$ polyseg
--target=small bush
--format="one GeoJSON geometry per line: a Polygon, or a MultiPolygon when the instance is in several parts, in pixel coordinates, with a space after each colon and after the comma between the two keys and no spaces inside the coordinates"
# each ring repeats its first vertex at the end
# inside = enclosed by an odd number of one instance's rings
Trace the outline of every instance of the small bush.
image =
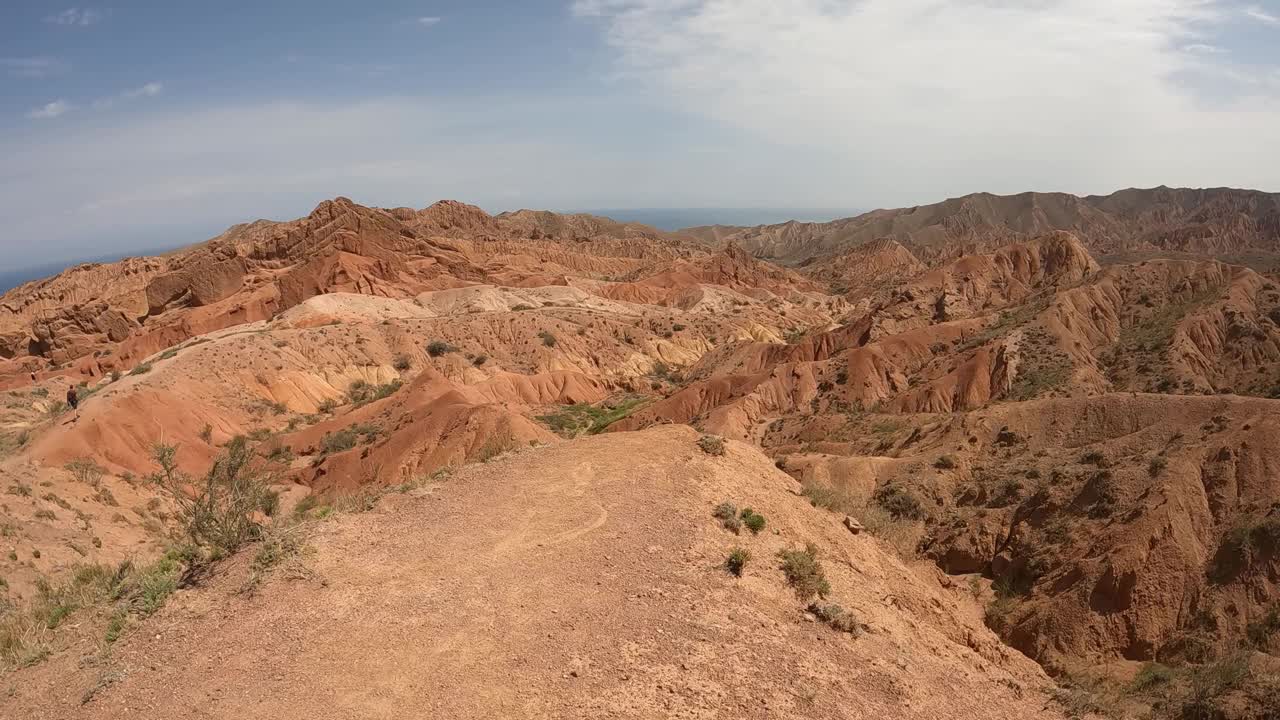
{"type": "Polygon", "coordinates": [[[148,373],[153,369],[150,363],[142,363],[131,370],[129,374],[131,377],[148,373]]]}
{"type": "Polygon", "coordinates": [[[518,304],[512,307],[512,311],[518,312],[531,310],[535,309],[533,307],[527,304],[518,304]]]}
{"type": "Polygon", "coordinates": [[[815,596],[825,598],[830,592],[830,587],[821,564],[818,559],[818,551],[814,545],[810,544],[803,550],[785,550],[780,552],[781,567],[787,580],[800,600],[806,602],[815,596]]]}
{"type": "Polygon", "coordinates": [[[539,332],[538,337],[542,339],[542,344],[547,347],[554,347],[557,343],[556,337],[548,331],[543,331],[539,332]]]}
{"type": "Polygon", "coordinates": [[[198,434],[198,437],[207,444],[212,444],[212,426],[209,424],[205,424],[198,434]]]}
{"type": "Polygon", "coordinates": [[[357,434],[352,430],[348,428],[332,433],[326,433],[321,440],[321,449],[324,454],[331,454],[341,452],[352,449],[356,446],[358,439],[357,434]]]}
{"type": "Polygon", "coordinates": [[[855,635],[860,634],[860,627],[855,617],[837,604],[824,605],[814,601],[808,607],[808,611],[824,623],[839,631],[855,635]]]}
{"type": "Polygon", "coordinates": [[[741,548],[734,548],[725,561],[725,567],[728,572],[736,577],[740,577],[746,565],[751,557],[749,551],[741,548]]]}
{"type": "Polygon", "coordinates": [[[926,514],[920,501],[913,493],[898,485],[887,485],[877,490],[874,501],[896,518],[914,520],[921,520],[925,518],[926,514]]]}
{"type": "Polygon", "coordinates": [[[94,461],[87,457],[81,457],[66,463],[63,467],[70,472],[78,482],[95,487],[99,485],[106,471],[94,461]]]}
{"type": "Polygon", "coordinates": [[[178,516],[188,540],[196,547],[206,547],[222,553],[230,553],[259,535],[260,528],[253,518],[254,513],[267,505],[270,477],[252,465],[253,455],[244,437],[232,440],[206,473],[203,479],[198,480],[179,470],[176,461],[177,447],[157,444],[152,457],[161,470],[148,478],[168,496],[178,511],[178,516]]]}
{"type": "Polygon", "coordinates": [[[723,527],[737,535],[740,532],[741,524],[736,506],[730,502],[724,502],[717,506],[713,512],[713,516],[721,521],[723,527]]]}
{"type": "Polygon", "coordinates": [[[448,343],[436,340],[438,341],[433,341],[427,345],[427,351],[429,356],[434,357],[440,357],[454,350],[448,343]]]}
{"type": "Polygon", "coordinates": [[[759,534],[766,526],[766,521],[765,517],[748,508],[743,510],[741,516],[742,523],[755,535],[759,534]]]}
{"type": "Polygon", "coordinates": [[[330,398],[321,402],[318,407],[319,411],[326,414],[334,412],[338,406],[337,400],[330,398]]]}
{"type": "Polygon", "coordinates": [[[1104,468],[1108,466],[1108,462],[1106,457],[1102,452],[1096,451],[1090,451],[1082,455],[1080,461],[1083,464],[1089,464],[1094,465],[1100,468],[1104,468]]]}
{"type": "Polygon", "coordinates": [[[1248,679],[1250,672],[1248,656],[1242,652],[1198,667],[1191,672],[1190,686],[1181,704],[1180,718],[1215,718],[1224,717],[1219,706],[1222,697],[1238,688],[1248,679]]]}
{"type": "Polygon", "coordinates": [[[1250,645],[1256,649],[1264,651],[1268,648],[1270,637],[1280,631],[1280,604],[1270,608],[1266,615],[1259,621],[1249,623],[1246,627],[1246,637],[1250,645]]]}
{"type": "Polygon", "coordinates": [[[1139,692],[1147,692],[1167,685],[1176,678],[1176,672],[1170,667],[1154,662],[1147,662],[1132,681],[1132,688],[1139,692]]]}
{"type": "Polygon", "coordinates": [[[699,438],[698,443],[699,448],[706,454],[714,456],[723,456],[725,453],[725,443],[723,439],[717,436],[711,435],[704,435],[699,438]]]}
{"type": "Polygon", "coordinates": [[[472,361],[473,365],[477,367],[483,366],[488,360],[486,355],[481,354],[476,356],[472,361]]]}
{"type": "Polygon", "coordinates": [[[409,370],[412,366],[412,360],[408,355],[400,354],[395,357],[393,361],[393,368],[401,372],[409,370]]]}
{"type": "Polygon", "coordinates": [[[943,455],[934,462],[934,467],[943,470],[948,470],[955,469],[957,466],[955,459],[949,455],[943,455]]]}
{"type": "Polygon", "coordinates": [[[293,461],[294,455],[291,448],[277,439],[266,448],[262,452],[263,457],[273,462],[288,464],[293,461]]]}
{"type": "Polygon", "coordinates": [[[1218,582],[1229,580],[1253,568],[1259,556],[1277,552],[1280,548],[1280,515],[1259,518],[1255,517],[1242,519],[1224,534],[1210,568],[1210,574],[1218,582]]]}
{"type": "Polygon", "coordinates": [[[372,385],[362,380],[355,380],[349,387],[347,394],[347,399],[357,407],[388,397],[398,391],[404,384],[399,380],[394,380],[388,383],[380,385],[372,385]]]}
{"type": "Polygon", "coordinates": [[[1167,465],[1167,459],[1162,456],[1158,456],[1151,459],[1148,466],[1148,472],[1151,477],[1158,477],[1165,469],[1167,465]]]}

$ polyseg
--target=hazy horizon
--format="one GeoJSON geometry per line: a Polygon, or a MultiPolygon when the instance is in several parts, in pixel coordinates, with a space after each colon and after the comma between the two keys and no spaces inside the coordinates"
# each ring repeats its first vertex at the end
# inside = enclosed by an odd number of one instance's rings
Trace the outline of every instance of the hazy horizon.
{"type": "Polygon", "coordinates": [[[344,195],[388,205],[417,205],[422,198],[457,197],[484,207],[582,208],[899,207],[932,203],[979,189],[999,194],[1051,188],[1080,195],[1155,186],[1280,188],[1280,166],[1255,159],[1280,155],[1280,0],[1171,0],[1132,2],[1061,0],[1022,4],[921,0],[559,0],[472,2],[465,0],[388,0],[371,6],[330,0],[159,4],[130,0],[65,8],[41,0],[13,0],[0,8],[0,202],[0,251],[26,265],[212,235],[238,219],[304,215],[316,198],[344,195]]]}
{"type": "MultiPolygon", "coordinates": [[[[794,220],[806,222],[823,222],[859,214],[859,210],[831,208],[625,208],[593,209],[561,209],[554,212],[583,213],[605,216],[620,222],[631,222],[649,225],[663,231],[672,231],[704,225],[735,225],[748,226],[780,223],[794,220]]],[[[203,236],[180,239],[170,244],[150,244],[124,248],[106,253],[84,254],[63,258],[47,259],[0,270],[0,294],[27,282],[54,275],[70,267],[84,263],[113,262],[128,257],[155,255],[209,240],[237,223],[233,222],[203,236]]],[[[519,209],[540,209],[536,208],[513,208],[500,212],[509,212],[519,209]]]]}

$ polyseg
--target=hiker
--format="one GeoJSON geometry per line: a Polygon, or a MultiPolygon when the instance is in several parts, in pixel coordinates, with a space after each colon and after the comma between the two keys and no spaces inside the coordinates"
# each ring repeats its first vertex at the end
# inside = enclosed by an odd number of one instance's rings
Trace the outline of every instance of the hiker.
{"type": "Polygon", "coordinates": [[[78,419],[78,410],[79,398],[77,390],[75,386],[69,386],[66,398],[67,405],[75,412],[75,419],[78,419]]]}

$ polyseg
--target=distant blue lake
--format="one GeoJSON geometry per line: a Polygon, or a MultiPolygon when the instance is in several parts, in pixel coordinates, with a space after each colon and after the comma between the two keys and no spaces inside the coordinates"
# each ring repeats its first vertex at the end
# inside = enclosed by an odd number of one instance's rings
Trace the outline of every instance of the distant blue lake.
{"type": "Polygon", "coordinates": [[[85,258],[71,261],[43,264],[17,269],[0,269],[0,294],[27,282],[56,275],[66,269],[78,265],[86,263],[100,263],[113,262],[128,257],[148,256],[169,251],[167,249],[153,249],[141,251],[124,252],[85,258]]]}
{"type": "Polygon", "coordinates": [[[59,273],[64,269],[77,263],[58,263],[56,264],[37,266],[15,270],[0,270],[0,293],[4,292],[27,282],[59,273]]]}

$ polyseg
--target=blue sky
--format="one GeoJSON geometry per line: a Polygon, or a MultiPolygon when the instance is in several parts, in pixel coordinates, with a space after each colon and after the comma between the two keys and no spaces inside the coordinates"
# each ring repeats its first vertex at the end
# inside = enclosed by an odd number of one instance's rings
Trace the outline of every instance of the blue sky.
{"type": "Polygon", "coordinates": [[[1280,187],[1280,0],[1044,0],[1034,3],[951,0],[550,0],[447,2],[114,2],[97,6],[8,0],[0,12],[0,251],[12,266],[198,241],[232,223],[261,217],[292,218],[339,193],[371,205],[421,207],[443,197],[464,200],[494,211],[524,207],[875,207],[924,203],[973,191],[1061,190],[1086,193],[1153,184],[1280,187]]]}

